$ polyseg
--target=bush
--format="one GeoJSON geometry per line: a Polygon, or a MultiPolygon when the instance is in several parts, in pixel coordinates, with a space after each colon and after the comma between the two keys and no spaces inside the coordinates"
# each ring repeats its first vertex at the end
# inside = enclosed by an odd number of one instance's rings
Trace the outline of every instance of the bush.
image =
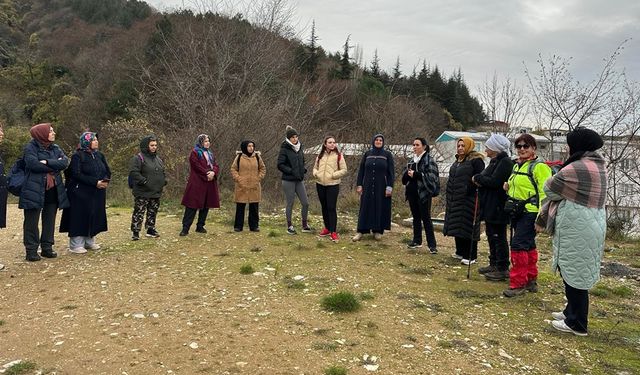
{"type": "Polygon", "coordinates": [[[347,369],[341,366],[332,366],[326,369],[325,368],[324,374],[327,375],[346,375],[347,373],[347,369]]]}
{"type": "Polygon", "coordinates": [[[326,311],[337,312],[350,312],[357,311],[361,306],[359,302],[353,294],[349,292],[339,292],[326,297],[322,301],[322,306],[326,311]]]}
{"type": "Polygon", "coordinates": [[[242,265],[240,269],[240,273],[244,275],[249,274],[253,274],[255,271],[253,267],[249,264],[244,264],[246,265],[242,265]]]}

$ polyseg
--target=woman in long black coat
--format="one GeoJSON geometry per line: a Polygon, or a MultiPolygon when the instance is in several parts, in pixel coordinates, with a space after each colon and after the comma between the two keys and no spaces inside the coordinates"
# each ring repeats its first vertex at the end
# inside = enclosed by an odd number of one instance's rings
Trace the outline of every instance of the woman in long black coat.
{"type": "Polygon", "coordinates": [[[445,221],[443,229],[443,235],[455,237],[456,252],[453,257],[461,260],[463,264],[475,263],[477,256],[477,245],[479,238],[479,211],[476,185],[472,182],[472,177],[482,171],[485,167],[482,154],[474,151],[475,143],[470,137],[463,137],[457,140],[457,149],[456,160],[450,168],[446,191],[446,198],[445,221]]]}
{"type": "Polygon", "coordinates": [[[72,157],[67,175],[66,187],[68,196],[71,206],[63,211],[60,228],[60,232],[69,232],[69,251],[77,254],[86,253],[87,249],[97,250],[101,247],[95,243],[95,236],[102,232],[107,231],[106,202],[106,191],[111,176],[111,172],[104,156],[98,149],[99,145],[96,133],[84,132],[80,138],[79,147],[72,157]]]}
{"type": "Polygon", "coordinates": [[[385,229],[389,231],[391,224],[391,197],[395,179],[394,162],[392,154],[384,148],[384,138],[382,134],[376,134],[372,141],[372,148],[364,154],[359,168],[357,180],[357,192],[361,195],[360,202],[360,207],[357,230],[357,234],[353,237],[353,241],[359,241],[363,234],[373,232],[375,240],[380,240],[385,229]]]}

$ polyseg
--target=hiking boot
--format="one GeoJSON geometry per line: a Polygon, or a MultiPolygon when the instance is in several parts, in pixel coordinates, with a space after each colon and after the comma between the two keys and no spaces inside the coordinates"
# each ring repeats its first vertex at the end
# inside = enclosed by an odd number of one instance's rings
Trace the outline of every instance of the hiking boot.
{"type": "Polygon", "coordinates": [[[134,241],[136,241],[140,239],[139,232],[132,232],[132,237],[130,238],[134,241]]]}
{"type": "Polygon", "coordinates": [[[43,249],[41,252],[41,256],[47,258],[55,258],[57,257],[57,253],[52,249],[43,249]]]}
{"type": "Polygon", "coordinates": [[[40,255],[38,255],[37,250],[27,250],[26,253],[26,260],[32,262],[36,261],[40,261],[41,259],[40,255]]]}
{"type": "Polygon", "coordinates": [[[492,265],[487,265],[489,266],[481,267],[478,269],[478,273],[482,274],[486,274],[488,273],[497,271],[497,269],[496,267],[492,265]]]}
{"type": "Polygon", "coordinates": [[[195,232],[200,233],[207,233],[207,230],[203,227],[198,228],[198,226],[195,230],[195,232]]]}
{"type": "Polygon", "coordinates": [[[323,228],[319,234],[317,234],[321,237],[328,236],[332,233],[326,228],[323,228]]]}
{"type": "Polygon", "coordinates": [[[293,235],[297,234],[297,233],[294,227],[293,226],[289,226],[287,229],[287,234],[293,235]]]}
{"type": "Polygon", "coordinates": [[[466,259],[462,259],[461,262],[461,264],[466,265],[475,264],[477,260],[475,259],[470,260],[466,259]]]}
{"type": "Polygon", "coordinates": [[[559,320],[564,321],[566,318],[565,314],[562,312],[552,312],[551,315],[552,316],[554,320],[559,320]]]}
{"type": "Polygon", "coordinates": [[[523,287],[521,288],[510,288],[503,291],[503,295],[508,298],[510,298],[524,294],[526,291],[527,290],[523,287]]]}
{"type": "Polygon", "coordinates": [[[431,255],[432,254],[437,254],[438,252],[437,248],[434,247],[429,249],[431,255]]]}
{"type": "Polygon", "coordinates": [[[566,324],[564,320],[555,320],[551,322],[552,327],[559,331],[568,333],[572,333],[577,336],[586,336],[589,334],[586,332],[582,332],[574,330],[566,324]]]}
{"type": "Polygon", "coordinates": [[[338,242],[339,241],[339,237],[337,233],[336,232],[332,232],[330,235],[330,239],[334,242],[338,242]]]}
{"type": "Polygon", "coordinates": [[[87,249],[86,249],[83,247],[78,247],[76,248],[69,248],[69,252],[76,254],[82,254],[87,253],[87,249]]]}
{"type": "Polygon", "coordinates": [[[383,234],[379,233],[374,233],[374,239],[378,241],[382,240],[382,238],[383,234]]]}
{"type": "Polygon", "coordinates": [[[412,249],[421,248],[423,244],[412,241],[407,245],[407,248],[412,249]]]}
{"type": "Polygon", "coordinates": [[[352,237],[352,241],[357,242],[355,241],[360,241],[362,238],[363,234],[361,233],[357,233],[356,235],[352,237]]]}
{"type": "Polygon", "coordinates": [[[504,281],[508,279],[509,279],[509,272],[507,271],[501,271],[495,270],[497,271],[489,272],[484,274],[485,278],[490,281],[504,281]]]}
{"type": "Polygon", "coordinates": [[[309,233],[313,231],[313,229],[308,225],[304,225],[306,226],[303,226],[301,231],[305,233],[309,233]]]}
{"type": "Polygon", "coordinates": [[[156,238],[160,237],[159,233],[154,229],[156,228],[148,228],[146,234],[147,237],[156,238]]]}
{"type": "Polygon", "coordinates": [[[533,293],[537,293],[538,292],[538,288],[537,281],[535,280],[530,280],[525,287],[525,289],[529,292],[533,293]]]}

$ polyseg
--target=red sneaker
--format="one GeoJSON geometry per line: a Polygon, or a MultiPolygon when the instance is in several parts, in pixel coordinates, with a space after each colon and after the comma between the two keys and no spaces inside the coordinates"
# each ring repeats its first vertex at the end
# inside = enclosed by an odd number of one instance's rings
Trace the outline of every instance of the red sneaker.
{"type": "Polygon", "coordinates": [[[330,235],[330,237],[333,242],[337,242],[339,241],[339,237],[337,233],[336,232],[332,232],[330,235]]]}
{"type": "Polygon", "coordinates": [[[326,236],[330,235],[331,232],[326,228],[323,228],[319,234],[319,236],[323,237],[326,236]]]}

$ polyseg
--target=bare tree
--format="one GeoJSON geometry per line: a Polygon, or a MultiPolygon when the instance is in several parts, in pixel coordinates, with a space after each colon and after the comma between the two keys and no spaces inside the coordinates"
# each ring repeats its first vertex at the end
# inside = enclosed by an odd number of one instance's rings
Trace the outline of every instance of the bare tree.
{"type": "Polygon", "coordinates": [[[496,72],[490,80],[486,78],[484,84],[478,87],[480,100],[490,120],[494,125],[498,122],[504,122],[513,127],[519,126],[528,114],[528,100],[524,88],[520,86],[508,76],[504,80],[500,82],[496,72]]]}

